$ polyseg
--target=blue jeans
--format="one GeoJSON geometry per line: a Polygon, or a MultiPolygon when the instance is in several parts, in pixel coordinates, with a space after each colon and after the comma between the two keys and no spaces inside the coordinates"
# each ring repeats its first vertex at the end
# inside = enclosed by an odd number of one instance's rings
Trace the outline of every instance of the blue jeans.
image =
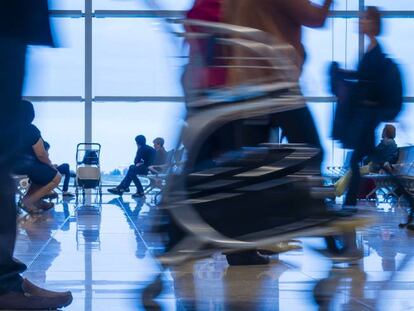
{"type": "Polygon", "coordinates": [[[125,189],[129,187],[132,181],[134,183],[137,189],[137,193],[143,193],[144,191],[141,183],[137,175],[147,175],[148,173],[148,168],[144,165],[139,166],[133,165],[131,165],[128,170],[127,174],[119,186],[125,189]]]}

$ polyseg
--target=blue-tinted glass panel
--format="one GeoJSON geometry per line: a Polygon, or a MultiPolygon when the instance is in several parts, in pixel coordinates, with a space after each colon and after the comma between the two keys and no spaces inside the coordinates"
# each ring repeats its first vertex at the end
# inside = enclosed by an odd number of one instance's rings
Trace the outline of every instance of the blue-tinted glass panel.
{"type": "Polygon", "coordinates": [[[188,10],[192,5],[194,1],[192,0],[99,0],[94,2],[94,9],[97,10],[159,10],[188,10]]]}
{"type": "Polygon", "coordinates": [[[34,46],[28,49],[26,78],[24,90],[24,95],[29,96],[82,96],[84,93],[84,22],[83,18],[52,18],[52,23],[54,32],[54,36],[57,47],[55,48],[34,46]]]}
{"type": "MultiPolygon", "coordinates": [[[[358,10],[359,6],[359,0],[346,0],[342,1],[334,1],[334,2],[330,9],[333,10],[358,10]]],[[[326,1],[324,0],[311,0],[311,2],[321,5],[326,1]]]]}
{"type": "Polygon", "coordinates": [[[384,10],[414,10],[414,1],[410,0],[365,0],[365,5],[368,6],[368,5],[377,6],[381,9],[384,10]]]}
{"type": "Polygon", "coordinates": [[[414,46],[413,41],[409,38],[412,38],[414,31],[414,18],[412,19],[384,19],[384,32],[381,41],[383,44],[384,50],[399,64],[402,71],[405,82],[405,96],[414,96],[414,46]]]}
{"type": "Polygon", "coordinates": [[[50,0],[48,1],[49,5],[49,9],[54,10],[83,10],[85,5],[85,3],[84,5],[85,0],[50,0]]]}
{"type": "Polygon", "coordinates": [[[165,146],[167,150],[175,149],[177,143],[179,132],[179,125],[184,113],[184,106],[182,103],[168,102],[142,102],[138,103],[112,102],[101,102],[93,104],[93,141],[102,144],[102,159],[101,157],[102,168],[104,172],[109,172],[115,169],[123,170],[133,163],[134,158],[136,151],[135,137],[140,134],[146,136],[148,144],[152,146],[152,141],[157,137],[163,137],[165,140],[165,146]]]}
{"type": "MultiPolygon", "coordinates": [[[[414,111],[414,103],[406,103],[404,106],[402,111],[397,119],[398,123],[393,123],[396,127],[397,130],[396,141],[399,146],[404,146],[413,145],[414,141],[414,125],[413,121],[414,111]]],[[[381,136],[381,129],[379,129],[377,135],[379,139],[381,136]]]]}
{"type": "Polygon", "coordinates": [[[34,123],[41,131],[43,139],[50,143],[51,147],[49,151],[51,160],[55,164],[69,163],[72,169],[74,169],[76,161],[76,148],[77,144],[84,141],[84,104],[80,102],[36,102],[34,104],[36,115],[34,123]]]}
{"type": "Polygon", "coordinates": [[[162,21],[157,19],[123,18],[104,18],[94,20],[93,45],[93,53],[94,95],[99,96],[109,95],[116,96],[182,96],[180,81],[184,60],[177,57],[184,53],[182,43],[172,35],[165,32],[162,21]]]}
{"type": "Polygon", "coordinates": [[[301,81],[302,90],[306,96],[330,96],[328,84],[329,81],[327,72],[330,64],[333,60],[337,61],[345,68],[355,68],[358,58],[358,24],[356,19],[350,19],[336,18],[334,19],[328,19],[324,28],[320,29],[316,29],[304,28],[303,40],[307,55],[305,64],[303,70],[301,81]]]}

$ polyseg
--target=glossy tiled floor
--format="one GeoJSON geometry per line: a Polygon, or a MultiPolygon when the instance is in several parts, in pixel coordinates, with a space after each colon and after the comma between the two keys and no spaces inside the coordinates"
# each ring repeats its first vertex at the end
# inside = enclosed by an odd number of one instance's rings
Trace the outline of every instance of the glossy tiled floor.
{"type": "MultiPolygon", "coordinates": [[[[335,265],[312,249],[324,245],[321,239],[302,239],[303,249],[280,255],[268,266],[228,267],[224,257],[219,254],[163,273],[164,289],[158,301],[161,310],[393,310],[414,310],[414,234],[397,227],[403,216],[401,209],[395,209],[386,204],[380,207],[373,205],[364,207],[375,212],[378,217],[376,224],[362,230],[358,234],[358,243],[364,250],[364,259],[354,265],[335,265]],[[324,302],[320,307],[316,302],[315,297],[324,302]]],[[[149,223],[156,208],[144,200],[133,200],[124,195],[124,201],[104,194],[103,205],[92,204],[78,205],[72,202],[59,202],[54,211],[38,216],[22,216],[19,221],[19,235],[15,256],[29,265],[25,275],[39,285],[58,290],[69,289],[74,293],[74,303],[66,310],[143,310],[142,291],[160,271],[160,267],[152,255],[153,251],[163,246],[161,240],[147,231],[149,223]]]]}

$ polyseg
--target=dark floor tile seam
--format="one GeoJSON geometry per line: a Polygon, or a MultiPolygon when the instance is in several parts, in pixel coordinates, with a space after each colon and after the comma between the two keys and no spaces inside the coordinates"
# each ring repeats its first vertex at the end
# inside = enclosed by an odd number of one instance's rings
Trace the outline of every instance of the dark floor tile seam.
{"type": "MultiPolygon", "coordinates": [[[[51,234],[50,237],[40,249],[36,254],[30,263],[26,264],[27,266],[27,270],[25,271],[29,271],[30,269],[38,258],[39,258],[42,253],[49,245],[52,239],[61,232],[62,232],[62,228],[69,220],[72,216],[73,215],[68,215],[68,216],[58,227],[55,233],[51,234]]],[[[78,207],[75,207],[74,211],[75,213],[78,207]]]]}
{"type": "Polygon", "coordinates": [[[142,236],[135,223],[125,209],[124,206],[123,202],[118,198],[117,199],[119,203],[121,207],[122,205],[122,209],[131,225],[132,225],[134,230],[141,240],[145,248],[149,251],[150,249],[146,242],[144,240],[142,236]]]}

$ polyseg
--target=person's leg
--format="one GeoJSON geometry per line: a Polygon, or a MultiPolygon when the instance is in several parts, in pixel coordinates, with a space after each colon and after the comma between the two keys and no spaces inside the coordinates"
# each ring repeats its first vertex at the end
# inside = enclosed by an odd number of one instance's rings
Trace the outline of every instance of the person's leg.
{"type": "Polygon", "coordinates": [[[355,206],[357,203],[357,199],[359,188],[361,177],[359,164],[362,159],[364,155],[359,150],[355,150],[352,155],[351,160],[351,167],[352,175],[350,181],[348,190],[344,204],[347,206],[355,206]]]}
{"type": "Polygon", "coordinates": [[[63,188],[62,190],[64,193],[68,191],[69,187],[70,175],[70,168],[69,164],[65,163],[60,165],[57,168],[58,172],[63,176],[64,176],[63,188]]]}
{"type": "Polygon", "coordinates": [[[137,175],[147,175],[148,173],[148,169],[147,167],[142,165],[142,166],[137,167],[136,173],[132,178],[137,190],[136,193],[136,195],[141,196],[143,196],[144,192],[144,190],[140,180],[139,179],[137,175]]]}
{"type": "Polygon", "coordinates": [[[61,180],[61,175],[56,171],[55,177],[47,184],[33,191],[28,192],[22,200],[24,205],[30,210],[34,210],[37,208],[35,205],[38,201],[42,199],[44,196],[48,194],[58,186],[61,180]]]}
{"type": "Polygon", "coordinates": [[[16,210],[14,193],[15,189],[14,183],[10,176],[12,166],[15,153],[19,145],[21,125],[19,110],[24,73],[26,45],[22,42],[16,39],[0,37],[0,134],[0,233],[0,293],[2,293],[20,288],[23,280],[20,274],[26,269],[25,265],[17,262],[13,257],[16,235],[16,210]]]}
{"type": "Polygon", "coordinates": [[[6,168],[0,166],[0,209],[1,213],[0,222],[0,294],[10,291],[20,290],[23,279],[19,274],[26,270],[26,266],[13,258],[14,247],[16,236],[16,208],[15,203],[13,182],[11,178],[5,174],[6,168]]]}
{"type": "Polygon", "coordinates": [[[320,151],[319,155],[315,158],[314,163],[315,169],[320,172],[322,160],[323,160],[323,151],[315,123],[311,114],[307,107],[303,107],[303,108],[291,110],[276,114],[272,116],[273,125],[282,127],[282,133],[287,139],[289,143],[303,143],[319,149],[320,151]]]}
{"type": "Polygon", "coordinates": [[[135,165],[131,165],[129,168],[125,177],[122,181],[119,186],[120,187],[123,189],[126,189],[130,187],[131,182],[135,180],[139,170],[138,171],[138,167],[135,165]]]}

